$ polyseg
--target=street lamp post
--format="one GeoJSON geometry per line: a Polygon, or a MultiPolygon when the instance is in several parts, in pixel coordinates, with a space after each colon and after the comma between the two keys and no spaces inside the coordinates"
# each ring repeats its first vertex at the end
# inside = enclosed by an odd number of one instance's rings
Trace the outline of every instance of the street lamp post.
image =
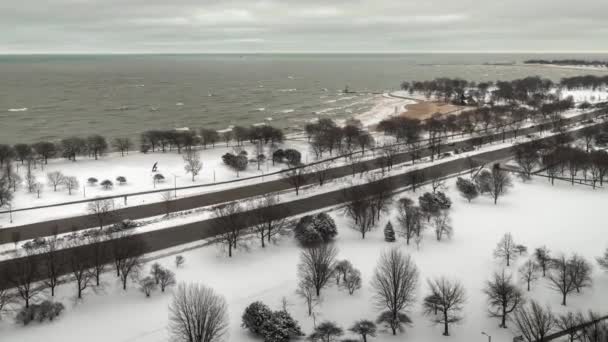
{"type": "Polygon", "coordinates": [[[492,338],[491,335],[487,334],[487,333],[482,331],[481,334],[487,336],[488,338],[488,342],[491,342],[492,338]]]}

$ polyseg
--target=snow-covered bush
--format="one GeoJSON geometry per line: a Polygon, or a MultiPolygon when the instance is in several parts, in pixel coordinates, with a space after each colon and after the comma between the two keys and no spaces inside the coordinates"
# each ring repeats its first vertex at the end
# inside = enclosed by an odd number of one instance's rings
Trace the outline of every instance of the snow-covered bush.
{"type": "Polygon", "coordinates": [[[257,334],[261,334],[264,323],[270,319],[272,312],[269,307],[260,301],[256,301],[247,306],[242,316],[242,327],[249,329],[252,333],[257,334]]]}
{"type": "Polygon", "coordinates": [[[479,194],[479,192],[476,185],[473,181],[459,177],[457,179],[456,186],[462,197],[463,197],[469,201],[467,202],[471,202],[471,200],[476,198],[479,194]]]}
{"type": "Polygon", "coordinates": [[[298,322],[294,319],[291,316],[287,311],[282,310],[273,312],[269,320],[262,326],[262,334],[265,342],[287,342],[296,337],[304,336],[304,333],[302,332],[298,322]]]}
{"type": "Polygon", "coordinates": [[[440,210],[445,210],[451,208],[451,201],[442,191],[438,191],[435,193],[428,192],[419,197],[419,206],[427,216],[434,215],[438,214],[440,210]]]}
{"type": "Polygon", "coordinates": [[[273,163],[279,163],[283,162],[284,158],[285,158],[285,154],[284,150],[280,149],[277,150],[272,153],[272,157],[273,165],[275,164],[273,163]]]}
{"type": "Polygon", "coordinates": [[[320,213],[316,215],[307,215],[302,217],[294,229],[295,238],[304,246],[309,246],[331,241],[337,234],[337,230],[335,222],[330,216],[325,213],[320,213]]]}
{"type": "Polygon", "coordinates": [[[127,181],[126,177],[122,176],[118,176],[116,179],[116,180],[120,185],[124,185],[127,181]]]}
{"type": "Polygon", "coordinates": [[[286,160],[289,165],[299,165],[301,162],[301,153],[298,151],[294,149],[286,149],[284,152],[284,156],[286,160]]]}
{"type": "Polygon", "coordinates": [[[87,179],[88,184],[92,186],[94,186],[98,181],[98,179],[94,177],[91,177],[87,179]]]}
{"type": "Polygon", "coordinates": [[[113,182],[107,179],[105,180],[104,180],[99,184],[106,190],[110,190],[113,186],[113,182]]]}
{"type": "Polygon", "coordinates": [[[59,316],[64,309],[64,305],[60,302],[54,302],[46,300],[38,304],[31,304],[28,308],[24,307],[20,311],[15,318],[16,322],[26,325],[35,320],[39,322],[44,322],[42,321],[47,320],[53,321],[55,317],[59,316]]]}
{"type": "Polygon", "coordinates": [[[153,176],[153,182],[155,186],[157,184],[155,183],[160,183],[164,181],[165,179],[165,178],[162,174],[158,173],[153,176]]]}

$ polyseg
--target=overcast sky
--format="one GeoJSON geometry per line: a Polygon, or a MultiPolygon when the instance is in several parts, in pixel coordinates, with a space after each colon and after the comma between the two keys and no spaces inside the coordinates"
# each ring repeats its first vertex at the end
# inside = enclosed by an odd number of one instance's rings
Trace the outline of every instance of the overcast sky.
{"type": "Polygon", "coordinates": [[[573,52],[608,51],[608,0],[306,0],[42,0],[0,0],[0,53],[123,52],[424,52],[454,51],[491,52],[569,51],[573,52]]]}

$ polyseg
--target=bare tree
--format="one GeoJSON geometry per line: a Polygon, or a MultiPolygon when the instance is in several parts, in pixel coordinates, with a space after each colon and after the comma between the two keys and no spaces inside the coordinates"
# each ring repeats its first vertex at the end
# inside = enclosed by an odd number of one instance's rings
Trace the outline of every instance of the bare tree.
{"type": "Polygon", "coordinates": [[[343,285],[344,289],[345,287],[351,296],[356,290],[357,290],[361,288],[361,275],[360,271],[354,268],[350,268],[347,272],[344,278],[343,285]]]}
{"type": "Polygon", "coordinates": [[[216,224],[214,226],[218,233],[217,240],[227,246],[228,250],[228,256],[232,258],[232,251],[237,248],[239,242],[241,237],[241,228],[245,225],[240,215],[243,210],[240,204],[234,202],[215,207],[214,214],[216,224]]]}
{"type": "Polygon", "coordinates": [[[133,146],[133,144],[130,138],[115,138],[112,142],[112,146],[117,150],[121,152],[121,156],[125,157],[124,156],[126,151],[126,155],[133,146]]]}
{"type": "Polygon", "coordinates": [[[519,270],[520,279],[527,284],[527,291],[530,291],[531,284],[539,278],[538,274],[540,267],[534,260],[530,259],[525,262],[525,264],[520,267],[519,270]]]}
{"type": "Polygon", "coordinates": [[[313,166],[314,176],[317,180],[319,182],[319,186],[323,186],[328,179],[330,175],[331,166],[330,162],[323,162],[313,166]]]}
{"type": "Polygon", "coordinates": [[[333,275],[336,258],[338,252],[336,248],[328,244],[322,244],[318,246],[306,248],[300,253],[300,262],[298,265],[298,275],[301,281],[308,283],[314,287],[317,297],[319,297],[321,291],[326,285],[333,275]]]}
{"type": "Polygon", "coordinates": [[[425,314],[430,317],[433,322],[444,325],[443,336],[449,336],[449,324],[457,323],[462,320],[461,312],[466,301],[465,291],[463,285],[457,281],[452,281],[446,278],[442,277],[431,281],[432,280],[428,280],[428,285],[431,293],[425,297],[423,304],[425,314]]]}
{"type": "Polygon", "coordinates": [[[88,212],[96,217],[99,224],[100,229],[103,229],[103,225],[104,221],[112,216],[112,212],[114,208],[114,199],[98,199],[87,203],[87,208],[88,212]]]}
{"type": "Polygon", "coordinates": [[[2,316],[5,311],[9,311],[9,309],[12,305],[16,303],[16,295],[12,290],[6,289],[0,289],[0,321],[2,318],[2,316]]]}
{"type": "Polygon", "coordinates": [[[400,203],[399,208],[399,212],[398,221],[400,224],[400,235],[405,237],[407,246],[409,244],[412,237],[419,236],[423,228],[422,214],[419,207],[411,205],[405,205],[402,203],[400,203]]]}
{"type": "Polygon", "coordinates": [[[145,297],[150,297],[151,292],[155,289],[156,289],[158,285],[157,284],[153,277],[149,276],[147,276],[139,280],[139,285],[141,293],[142,292],[147,296],[145,297]]]}
{"type": "Polygon", "coordinates": [[[566,301],[567,295],[575,291],[576,287],[574,282],[574,278],[569,260],[567,260],[566,256],[562,254],[552,260],[551,264],[552,268],[548,276],[550,283],[550,287],[556,291],[560,292],[562,295],[562,305],[566,305],[566,301]]]}
{"type": "Polygon", "coordinates": [[[591,274],[592,272],[591,265],[586,259],[579,255],[575,254],[569,259],[570,270],[573,281],[574,286],[577,292],[580,293],[582,288],[587,287],[591,287],[592,283],[591,274]]]}
{"type": "Polygon", "coordinates": [[[308,316],[311,316],[314,308],[318,303],[319,301],[316,295],[316,291],[314,285],[309,282],[310,281],[305,280],[301,280],[298,285],[296,292],[300,297],[304,299],[308,312],[308,316]]]}
{"type": "Polygon", "coordinates": [[[42,250],[44,257],[44,269],[46,274],[46,278],[44,281],[45,285],[50,288],[51,292],[51,296],[55,296],[55,289],[59,282],[59,276],[61,273],[65,261],[60,252],[59,254],[57,250],[61,248],[60,241],[55,234],[54,236],[46,239],[42,250]]]}
{"type": "Polygon", "coordinates": [[[567,332],[569,340],[569,342],[573,342],[579,339],[580,336],[578,328],[581,323],[579,319],[580,319],[581,314],[577,315],[572,312],[568,312],[560,315],[556,318],[555,325],[561,330],[567,332]]]}
{"type": "Polygon", "coordinates": [[[551,333],[555,326],[555,318],[549,307],[544,308],[537,302],[533,300],[529,304],[520,306],[513,314],[513,321],[516,326],[516,329],[523,339],[528,342],[541,342],[545,341],[545,337],[551,333]]]}
{"type": "Polygon", "coordinates": [[[387,324],[395,335],[398,330],[403,330],[403,324],[407,324],[411,323],[411,319],[407,316],[407,312],[415,301],[415,293],[417,286],[419,275],[418,269],[409,255],[405,255],[398,248],[394,248],[381,255],[372,280],[372,286],[374,290],[374,301],[377,308],[384,311],[379,317],[379,322],[387,324]]]}
{"type": "Polygon", "coordinates": [[[363,342],[367,342],[367,337],[375,337],[377,329],[375,323],[371,321],[367,320],[357,320],[348,330],[362,337],[363,342]]]}
{"type": "Polygon", "coordinates": [[[35,285],[35,282],[40,274],[40,267],[35,257],[35,251],[30,248],[26,248],[24,257],[17,259],[13,259],[9,265],[6,277],[11,285],[16,288],[18,296],[25,302],[25,307],[28,308],[30,303],[38,294],[44,290],[44,287],[35,285]]]}
{"type": "Polygon", "coordinates": [[[445,181],[445,180],[438,177],[434,177],[431,182],[432,190],[433,193],[435,193],[439,190],[443,190],[446,188],[445,181]]]}
{"type": "Polygon", "coordinates": [[[68,190],[70,196],[72,194],[72,190],[76,189],[79,187],[79,183],[76,177],[72,176],[66,176],[63,183],[68,190]]]}
{"type": "Polygon", "coordinates": [[[441,241],[444,236],[451,237],[453,233],[453,228],[450,222],[449,211],[442,211],[433,217],[433,224],[435,231],[437,241],[441,241]]]}
{"type": "Polygon", "coordinates": [[[49,184],[53,185],[54,191],[57,191],[57,187],[62,184],[64,183],[65,177],[61,172],[58,171],[55,171],[47,173],[47,179],[49,183],[49,184]]]}
{"type": "Polygon", "coordinates": [[[500,169],[499,165],[495,164],[492,169],[491,173],[490,182],[488,189],[488,193],[494,200],[494,204],[496,204],[499,197],[505,194],[512,185],[512,181],[510,176],[508,172],[504,170],[500,169]]]}
{"type": "Polygon", "coordinates": [[[510,261],[516,258],[518,254],[517,244],[514,241],[511,233],[505,233],[499,242],[494,252],[494,256],[497,258],[501,258],[506,261],[507,267],[510,266],[510,261]]]}
{"type": "Polygon", "coordinates": [[[128,279],[137,279],[143,263],[144,243],[139,236],[131,236],[127,233],[125,233],[121,236],[112,240],[112,251],[117,274],[120,278],[123,286],[123,290],[126,290],[128,279]]]}
{"type": "Polygon", "coordinates": [[[220,342],[227,331],[228,325],[228,311],[225,299],[221,296],[215,293],[212,289],[200,284],[186,284],[182,282],[178,286],[173,295],[172,301],[169,307],[169,328],[172,337],[172,341],[181,342],[220,342]]]}
{"type": "Polygon", "coordinates": [[[75,279],[75,283],[77,286],[77,298],[82,300],[82,295],[84,290],[92,283],[95,278],[95,273],[89,266],[88,257],[88,253],[79,243],[75,243],[71,246],[73,251],[70,253],[69,264],[70,270],[75,279]]]}
{"type": "Polygon", "coordinates": [[[92,264],[91,269],[94,274],[96,287],[101,285],[100,279],[102,274],[107,267],[106,258],[109,250],[108,246],[105,242],[108,236],[105,232],[101,231],[92,231],[87,237],[88,245],[90,246],[91,256],[90,254],[92,264]]]}
{"type": "Polygon", "coordinates": [[[541,147],[537,144],[522,144],[514,147],[515,155],[515,160],[518,164],[523,172],[523,180],[529,180],[534,169],[539,163],[539,159],[540,159],[538,151],[541,147]]]}
{"type": "Polygon", "coordinates": [[[296,195],[299,195],[299,191],[300,187],[304,185],[308,180],[310,176],[306,168],[304,167],[296,167],[298,168],[293,168],[283,173],[283,179],[296,190],[296,195]]]}
{"type": "Polygon", "coordinates": [[[167,287],[172,286],[176,284],[175,273],[170,270],[163,268],[162,268],[159,273],[158,277],[159,283],[161,290],[161,292],[164,292],[167,287]]]}
{"type": "Polygon", "coordinates": [[[252,227],[258,234],[260,238],[261,246],[265,248],[265,241],[270,242],[274,236],[278,234],[286,228],[287,224],[287,207],[278,207],[279,201],[279,197],[271,194],[266,194],[252,204],[250,212],[251,219],[250,223],[252,227]]]}
{"type": "Polygon", "coordinates": [[[545,277],[547,269],[550,267],[551,256],[550,255],[550,250],[545,246],[541,246],[543,247],[536,248],[534,254],[536,260],[542,270],[542,276],[545,277]]]}
{"type": "Polygon", "coordinates": [[[489,307],[489,313],[491,317],[497,317],[501,319],[500,328],[506,328],[507,316],[515,310],[520,305],[524,302],[523,295],[517,286],[512,281],[512,276],[503,270],[501,273],[494,273],[493,279],[487,282],[484,292],[488,297],[489,307]]]}
{"type": "Polygon", "coordinates": [[[199,174],[203,167],[203,163],[201,162],[199,153],[193,150],[187,150],[183,158],[185,164],[184,168],[186,172],[192,174],[192,181],[195,182],[195,177],[199,174]]]}

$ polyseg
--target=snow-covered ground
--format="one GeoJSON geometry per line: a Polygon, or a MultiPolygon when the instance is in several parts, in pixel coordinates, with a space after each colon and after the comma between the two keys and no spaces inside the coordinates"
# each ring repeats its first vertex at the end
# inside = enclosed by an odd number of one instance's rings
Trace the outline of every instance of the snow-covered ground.
{"type": "MultiPolygon", "coordinates": [[[[39,166],[33,171],[37,181],[44,185],[39,199],[36,193],[28,193],[24,185],[18,188],[12,204],[13,209],[30,207],[95,198],[101,196],[109,196],[174,187],[208,184],[238,179],[236,173],[223,164],[221,156],[228,152],[233,152],[233,147],[227,147],[223,144],[219,144],[214,148],[200,149],[200,157],[203,164],[203,169],[193,182],[190,174],[185,173],[183,155],[174,151],[149,153],[133,152],[123,157],[118,153],[112,153],[97,160],[90,158],[82,158],[74,162],[63,159],[52,159],[43,169],[39,166]],[[81,185],[69,195],[64,186],[59,186],[56,193],[48,182],[47,172],[59,171],[68,176],[75,176],[81,185]],[[86,182],[89,177],[97,178],[99,182],[109,178],[115,185],[108,191],[98,184],[92,186],[86,182]],[[165,177],[165,181],[154,185],[152,167],[157,161],[158,172],[165,177]],[[119,185],[115,178],[119,176],[126,177],[127,181],[125,185],[119,185]]],[[[53,208],[13,213],[13,224],[20,225],[38,221],[42,218],[46,220],[80,214],[86,212],[86,204],[63,206],[60,210],[53,208]]],[[[240,172],[239,177],[245,178],[278,171],[287,166],[278,162],[273,167],[272,160],[262,163],[259,171],[255,162],[250,162],[246,171],[240,172]]],[[[242,182],[178,191],[178,196],[183,196],[221,190],[229,187],[240,186],[262,181],[262,178],[242,182]]],[[[294,148],[302,152],[302,161],[313,160],[309,153],[307,141],[291,140],[285,142],[281,148],[294,148]]],[[[161,201],[161,193],[129,197],[127,204],[131,206],[161,201]]],[[[0,227],[11,225],[7,214],[0,214],[0,227]]],[[[25,166],[16,163],[16,169],[22,178],[25,178],[25,166]]],[[[254,154],[254,147],[248,144],[243,147],[250,155],[254,154]]],[[[116,208],[124,206],[123,200],[117,199],[116,208]]]]}
{"type": "MultiPolygon", "coordinates": [[[[362,272],[363,288],[351,296],[332,285],[322,292],[323,301],[316,309],[317,320],[332,320],[346,328],[355,320],[365,318],[374,319],[377,314],[371,299],[372,292],[369,284],[375,265],[382,251],[395,246],[412,255],[421,272],[417,303],[412,309],[413,326],[395,338],[383,329],[375,341],[434,341],[447,339],[441,335],[441,328],[433,325],[421,313],[420,299],[427,293],[425,279],[443,275],[462,281],[467,291],[467,303],[464,308],[465,320],[451,329],[450,341],[467,342],[479,340],[481,330],[490,333],[495,341],[512,341],[512,331],[498,328],[499,320],[487,316],[486,299],[481,290],[492,272],[503,269],[503,263],[493,259],[492,254],[497,242],[504,233],[511,232],[516,242],[527,245],[529,250],[546,244],[553,252],[578,253],[591,261],[608,246],[608,239],[602,223],[608,219],[604,206],[605,189],[592,190],[588,187],[573,187],[561,181],[553,187],[542,178],[524,184],[517,181],[514,188],[495,206],[489,198],[479,198],[470,203],[459,197],[451,180],[446,191],[453,201],[451,212],[454,235],[451,240],[436,242],[429,229],[419,251],[414,245],[406,246],[403,238],[392,244],[384,242],[382,228],[389,217],[395,225],[395,211],[383,218],[377,229],[362,240],[357,232],[349,228],[351,223],[339,209],[330,213],[335,219],[340,231],[335,243],[339,250],[339,258],[347,258],[362,272]]],[[[261,249],[254,238],[248,250],[239,249],[231,260],[216,244],[184,252],[185,268],[175,269],[172,254],[157,260],[174,271],[179,281],[202,282],[227,297],[230,316],[229,341],[258,341],[240,327],[240,317],[245,306],[260,299],[275,309],[279,309],[283,296],[287,299],[290,311],[308,334],[312,329],[313,321],[307,315],[303,301],[294,294],[297,284],[296,270],[300,249],[289,236],[284,236],[275,244],[261,249]]],[[[146,298],[131,283],[127,292],[122,291],[112,272],[104,274],[105,288],[95,293],[89,289],[82,302],[74,302],[75,284],[60,285],[57,298],[66,304],[67,310],[57,321],[24,327],[15,324],[9,316],[0,325],[3,341],[38,342],[43,335],[46,341],[135,341],[158,342],[167,340],[168,305],[171,293],[154,292],[151,298],[146,298]]],[[[603,295],[608,285],[608,275],[595,267],[593,271],[594,287],[569,298],[567,307],[561,307],[559,294],[547,288],[547,280],[540,280],[526,296],[551,305],[554,311],[595,309],[601,311],[608,307],[608,297],[603,295]]],[[[515,271],[529,256],[519,258],[508,270],[515,271]]],[[[420,190],[415,194],[408,192],[398,195],[415,198],[421,194],[420,190]]]]}

